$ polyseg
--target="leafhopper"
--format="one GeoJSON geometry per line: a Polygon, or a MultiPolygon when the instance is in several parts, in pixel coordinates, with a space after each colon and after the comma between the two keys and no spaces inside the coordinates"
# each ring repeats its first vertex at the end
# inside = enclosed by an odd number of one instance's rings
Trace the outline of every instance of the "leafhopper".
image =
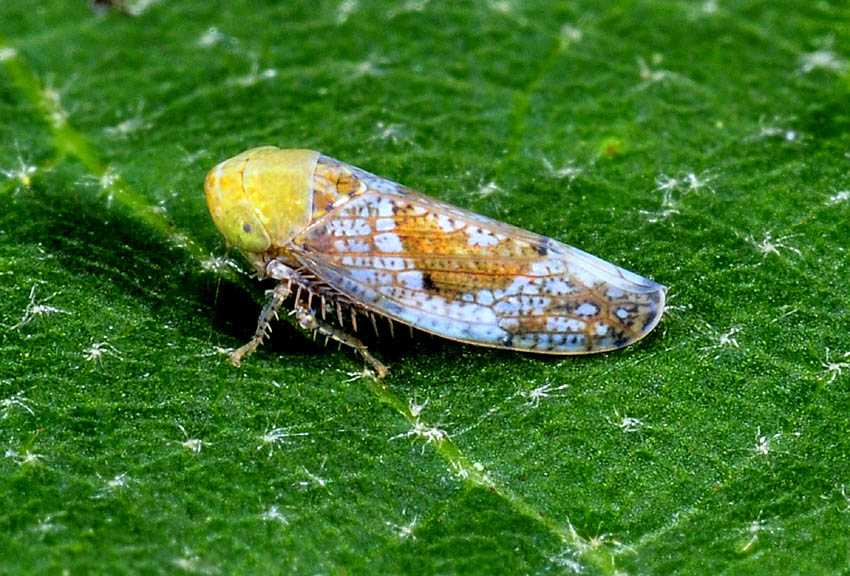
{"type": "Polygon", "coordinates": [[[278,281],[260,317],[253,338],[229,357],[235,365],[260,345],[279,309],[289,297],[300,326],[356,349],[381,378],[388,372],[359,339],[344,329],[347,316],[355,330],[357,316],[382,317],[435,335],[473,345],[553,355],[587,354],[622,348],[643,338],[658,324],[664,308],[666,287],[564,243],[467,211],[314,151],[259,147],[242,153],[212,168],[205,181],[206,197],[214,222],[225,238],[242,252],[259,276],[278,281]]]}

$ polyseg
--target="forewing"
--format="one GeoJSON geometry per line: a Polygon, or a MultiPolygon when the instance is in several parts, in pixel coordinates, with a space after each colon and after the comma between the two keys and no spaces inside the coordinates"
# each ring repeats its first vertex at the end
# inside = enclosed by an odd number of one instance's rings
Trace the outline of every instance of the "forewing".
{"type": "Polygon", "coordinates": [[[332,208],[292,240],[291,253],[320,279],[372,311],[439,336],[479,345],[556,354],[576,354],[602,351],[625,346],[643,337],[658,323],[664,306],[665,288],[659,284],[562,243],[464,210],[428,197],[358,169],[357,176],[366,184],[365,190],[332,208]]]}

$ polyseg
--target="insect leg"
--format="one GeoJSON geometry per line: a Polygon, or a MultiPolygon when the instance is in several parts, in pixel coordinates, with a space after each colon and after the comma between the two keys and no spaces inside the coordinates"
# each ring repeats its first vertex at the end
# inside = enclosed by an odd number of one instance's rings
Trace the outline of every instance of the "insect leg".
{"type": "Polygon", "coordinates": [[[268,301],[264,307],[259,317],[256,330],[254,335],[249,342],[234,351],[230,355],[230,362],[235,366],[239,366],[242,358],[256,350],[259,347],[266,335],[270,330],[270,322],[275,318],[281,305],[291,292],[291,281],[281,281],[274,289],[268,301]]]}
{"type": "Polygon", "coordinates": [[[302,328],[313,331],[335,340],[340,343],[351,347],[357,350],[364,359],[377,373],[378,379],[382,379],[387,375],[388,371],[387,367],[378,360],[368,351],[366,346],[358,339],[333,326],[327,324],[317,318],[315,313],[312,309],[301,306],[297,306],[295,310],[297,320],[302,328]]]}

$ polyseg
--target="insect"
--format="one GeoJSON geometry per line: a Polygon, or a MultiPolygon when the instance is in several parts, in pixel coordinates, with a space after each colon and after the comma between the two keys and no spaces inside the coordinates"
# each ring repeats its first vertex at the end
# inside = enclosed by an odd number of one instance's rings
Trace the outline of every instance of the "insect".
{"type": "Polygon", "coordinates": [[[278,282],[261,314],[253,338],[229,356],[234,365],[260,345],[284,301],[294,292],[294,313],[301,327],[356,349],[382,379],[388,369],[369,352],[362,342],[344,329],[347,314],[355,332],[358,315],[379,316],[400,323],[446,338],[481,346],[557,355],[595,353],[624,347],[644,337],[659,323],[664,307],[666,287],[561,242],[464,210],[314,151],[259,147],[242,153],[213,167],[205,181],[206,198],[213,220],[226,239],[241,251],[261,278],[270,277],[278,282]]]}

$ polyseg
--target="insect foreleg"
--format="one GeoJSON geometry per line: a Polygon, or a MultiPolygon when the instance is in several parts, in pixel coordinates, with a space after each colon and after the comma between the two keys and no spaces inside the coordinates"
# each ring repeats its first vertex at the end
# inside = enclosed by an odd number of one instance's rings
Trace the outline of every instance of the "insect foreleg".
{"type": "Polygon", "coordinates": [[[288,297],[291,292],[291,282],[287,280],[281,282],[274,288],[268,301],[264,307],[259,317],[255,333],[249,342],[234,351],[230,355],[230,362],[235,366],[239,366],[242,358],[256,350],[261,344],[266,335],[270,330],[270,322],[277,317],[278,311],[284,300],[288,297]]]}
{"type": "Polygon", "coordinates": [[[325,323],[317,317],[315,311],[302,305],[298,305],[295,310],[297,320],[302,328],[313,331],[351,347],[357,350],[364,359],[377,373],[378,378],[382,379],[387,375],[388,371],[387,367],[378,360],[368,351],[366,346],[358,339],[331,325],[325,323]]]}

